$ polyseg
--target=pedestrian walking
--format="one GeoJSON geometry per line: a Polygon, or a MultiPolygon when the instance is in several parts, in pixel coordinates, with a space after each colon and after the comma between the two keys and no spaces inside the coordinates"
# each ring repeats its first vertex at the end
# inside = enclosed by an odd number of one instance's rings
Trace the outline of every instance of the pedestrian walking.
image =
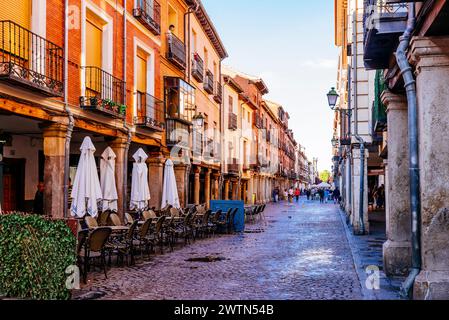
{"type": "Polygon", "coordinates": [[[296,202],[298,203],[299,202],[300,192],[299,188],[296,188],[295,192],[296,202]]]}
{"type": "Polygon", "coordinates": [[[310,188],[309,190],[308,188],[306,191],[307,200],[310,200],[311,192],[310,188]]]}
{"type": "Polygon", "coordinates": [[[323,189],[319,189],[318,192],[319,197],[320,201],[320,203],[324,203],[324,191],[323,189]]]}
{"type": "Polygon", "coordinates": [[[324,203],[328,204],[326,203],[328,203],[329,195],[330,191],[329,193],[329,189],[325,189],[324,192],[324,203]]]}
{"type": "Polygon", "coordinates": [[[283,197],[284,195],[284,200],[286,200],[287,201],[289,196],[288,191],[286,188],[284,191],[283,197]]]}
{"type": "Polygon", "coordinates": [[[294,195],[294,191],[292,187],[289,189],[288,196],[290,204],[293,200],[294,195]]]}
{"type": "Polygon", "coordinates": [[[40,181],[37,186],[37,191],[36,191],[33,203],[33,213],[41,215],[45,214],[44,213],[44,182],[40,181]]]}
{"type": "Polygon", "coordinates": [[[338,187],[336,187],[336,188],[333,192],[333,193],[332,197],[333,195],[334,204],[339,204],[340,202],[340,191],[338,187]]]}
{"type": "Polygon", "coordinates": [[[276,189],[275,187],[275,202],[279,202],[279,195],[280,191],[278,186],[276,189]]]}

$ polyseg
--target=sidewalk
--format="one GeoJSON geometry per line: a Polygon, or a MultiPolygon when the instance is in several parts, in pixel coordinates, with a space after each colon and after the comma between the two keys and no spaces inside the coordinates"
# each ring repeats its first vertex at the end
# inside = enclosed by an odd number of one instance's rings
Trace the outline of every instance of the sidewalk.
{"type": "Polygon", "coordinates": [[[382,248],[383,244],[386,240],[385,229],[384,225],[377,223],[372,223],[370,227],[370,235],[360,236],[354,235],[351,227],[346,222],[346,216],[344,212],[340,210],[340,217],[345,229],[347,238],[352,252],[355,267],[360,283],[364,300],[396,300],[401,299],[399,293],[401,284],[405,278],[388,278],[383,271],[383,265],[382,248]],[[370,274],[365,271],[370,266],[376,266],[380,272],[380,290],[371,290],[367,288],[366,282],[370,274]]]}

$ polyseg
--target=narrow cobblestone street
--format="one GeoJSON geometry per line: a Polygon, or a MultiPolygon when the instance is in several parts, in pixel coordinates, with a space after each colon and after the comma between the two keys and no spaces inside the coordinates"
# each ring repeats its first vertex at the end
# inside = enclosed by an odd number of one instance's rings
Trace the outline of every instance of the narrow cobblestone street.
{"type": "Polygon", "coordinates": [[[352,255],[339,214],[338,207],[334,205],[301,200],[299,204],[282,203],[268,206],[266,212],[266,225],[256,223],[247,225],[245,233],[240,235],[225,235],[198,241],[188,246],[178,248],[172,253],[153,256],[149,262],[140,263],[130,268],[113,268],[109,271],[107,281],[102,273],[91,273],[89,279],[95,279],[82,289],[102,293],[102,299],[188,299],[198,300],[217,299],[224,300],[265,299],[362,299],[360,284],[354,267],[352,255]],[[213,262],[188,262],[189,258],[212,256],[224,258],[224,260],[213,262]]]}

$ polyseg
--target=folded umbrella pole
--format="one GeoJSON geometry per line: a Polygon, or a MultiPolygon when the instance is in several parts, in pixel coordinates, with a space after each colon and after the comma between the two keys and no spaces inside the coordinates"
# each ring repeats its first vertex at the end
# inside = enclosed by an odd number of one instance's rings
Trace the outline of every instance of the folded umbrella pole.
{"type": "Polygon", "coordinates": [[[170,205],[178,209],[181,208],[178,194],[173,162],[169,159],[165,162],[164,177],[162,196],[161,208],[168,207],[166,206],[170,205]]]}
{"type": "Polygon", "coordinates": [[[100,183],[103,197],[102,206],[102,210],[105,211],[109,210],[112,211],[117,212],[118,208],[118,203],[117,205],[118,197],[116,184],[115,173],[115,169],[116,155],[113,150],[108,146],[103,153],[101,157],[100,164],[100,183]]]}
{"type": "Polygon", "coordinates": [[[73,185],[71,196],[72,200],[71,209],[71,215],[77,217],[81,218],[88,214],[93,217],[98,216],[98,204],[102,199],[102,192],[101,188],[94,156],[96,150],[90,138],[91,137],[85,137],[80,148],[81,153],[73,185]]]}
{"type": "Polygon", "coordinates": [[[144,151],[140,147],[133,156],[135,162],[133,165],[131,190],[130,209],[135,210],[142,211],[146,209],[151,198],[149,190],[148,178],[148,168],[146,162],[148,157],[144,151]]]}

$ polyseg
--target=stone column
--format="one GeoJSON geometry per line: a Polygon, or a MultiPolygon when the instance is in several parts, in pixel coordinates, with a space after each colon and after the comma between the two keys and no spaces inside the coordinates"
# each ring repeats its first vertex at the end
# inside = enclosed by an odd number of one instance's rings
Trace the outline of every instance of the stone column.
{"type": "Polygon", "coordinates": [[[199,167],[195,167],[194,172],[194,195],[193,200],[194,198],[194,204],[199,205],[200,203],[200,178],[201,168],[199,167]]]}
{"type": "Polygon", "coordinates": [[[213,186],[214,199],[217,200],[219,200],[219,184],[220,174],[218,173],[214,173],[216,174],[213,174],[214,181],[213,186]]]}
{"type": "Polygon", "coordinates": [[[211,171],[210,169],[206,169],[205,174],[205,188],[204,186],[205,193],[205,197],[206,207],[209,209],[211,194],[211,171]]]}
{"type": "Polygon", "coordinates": [[[151,153],[147,161],[148,165],[149,177],[149,182],[150,194],[151,198],[149,202],[149,207],[156,207],[156,209],[160,209],[162,200],[162,194],[164,171],[165,159],[161,153],[151,153]]]}
{"type": "Polygon", "coordinates": [[[225,180],[224,183],[224,200],[229,200],[229,182],[230,184],[229,180],[225,180]]]}
{"type": "Polygon", "coordinates": [[[346,175],[345,180],[345,209],[347,218],[351,217],[352,209],[352,169],[351,167],[352,161],[351,157],[347,157],[345,160],[345,167],[346,165],[345,171],[346,175]]]}
{"type": "Polygon", "coordinates": [[[367,165],[369,152],[365,148],[365,165],[362,173],[360,166],[361,160],[360,155],[361,157],[360,149],[353,149],[353,164],[352,173],[353,171],[352,180],[353,187],[352,198],[352,205],[351,224],[353,227],[354,234],[362,234],[360,219],[359,218],[360,194],[360,180],[361,174],[364,174],[364,189],[363,212],[363,218],[365,230],[365,234],[369,234],[368,209],[368,200],[367,165]]]}
{"type": "Polygon", "coordinates": [[[187,177],[187,170],[188,168],[186,164],[175,164],[174,169],[175,177],[177,185],[178,192],[178,196],[180,201],[181,206],[184,207],[187,205],[187,200],[186,198],[188,186],[187,177]]]}
{"type": "Polygon", "coordinates": [[[388,276],[402,275],[406,275],[411,265],[411,246],[410,237],[411,233],[410,214],[410,192],[408,174],[409,174],[408,149],[408,132],[407,101],[405,96],[393,94],[387,91],[382,94],[382,102],[387,106],[388,122],[388,172],[386,175],[385,196],[387,242],[383,245],[383,252],[384,270],[388,276]]]}
{"type": "MultiPolygon", "coordinates": [[[[44,184],[45,188],[44,193],[44,213],[58,219],[64,218],[64,186],[65,152],[65,145],[67,130],[67,124],[54,123],[44,128],[43,133],[44,140],[43,149],[45,158],[44,175],[44,184]]],[[[70,208],[68,208],[68,216],[70,216],[70,208]]],[[[67,197],[71,197],[69,193],[67,197]]]]}
{"type": "Polygon", "coordinates": [[[243,184],[243,200],[245,203],[245,204],[247,203],[248,193],[248,183],[246,180],[243,184]]]}
{"type": "Polygon", "coordinates": [[[449,98],[449,37],[415,37],[411,44],[412,61],[416,66],[416,74],[418,109],[419,137],[419,150],[421,205],[421,240],[422,270],[415,282],[414,293],[414,299],[449,299],[449,190],[448,186],[449,146],[447,135],[449,131],[449,118],[448,114],[449,98]]]}
{"type": "MultiPolygon", "coordinates": [[[[127,139],[128,138],[120,137],[110,143],[110,146],[116,155],[115,168],[115,175],[116,183],[118,198],[117,204],[118,208],[118,214],[123,222],[124,216],[123,208],[129,208],[129,198],[126,200],[128,203],[124,203],[127,190],[125,190],[124,164],[127,139]]],[[[130,176],[132,172],[128,172],[128,176],[130,176]]]]}

